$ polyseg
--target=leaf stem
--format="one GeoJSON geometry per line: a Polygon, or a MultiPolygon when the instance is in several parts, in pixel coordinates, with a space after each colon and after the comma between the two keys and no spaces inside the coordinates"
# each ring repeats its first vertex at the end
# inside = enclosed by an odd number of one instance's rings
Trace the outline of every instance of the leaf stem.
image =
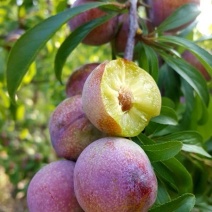
{"type": "Polygon", "coordinates": [[[137,4],[138,0],[130,0],[129,20],[129,33],[128,37],[125,51],[124,56],[125,59],[132,60],[133,58],[133,54],[135,43],[135,35],[136,35],[139,28],[137,14],[137,4]]]}

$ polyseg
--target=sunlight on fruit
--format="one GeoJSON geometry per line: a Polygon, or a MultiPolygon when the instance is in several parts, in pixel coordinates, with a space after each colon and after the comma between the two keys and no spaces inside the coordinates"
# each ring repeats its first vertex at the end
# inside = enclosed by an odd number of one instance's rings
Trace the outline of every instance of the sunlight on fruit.
{"type": "Polygon", "coordinates": [[[201,0],[200,5],[200,6],[201,13],[198,19],[197,29],[204,35],[211,35],[212,31],[212,1],[208,0],[201,0]]]}

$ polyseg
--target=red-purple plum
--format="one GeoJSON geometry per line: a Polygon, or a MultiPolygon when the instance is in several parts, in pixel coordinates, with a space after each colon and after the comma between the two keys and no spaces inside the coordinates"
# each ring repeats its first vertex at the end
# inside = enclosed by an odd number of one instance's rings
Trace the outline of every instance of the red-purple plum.
{"type": "MultiPolygon", "coordinates": [[[[148,14],[148,18],[149,18],[153,26],[156,27],[158,26],[169,16],[177,9],[182,6],[189,3],[194,3],[198,5],[200,4],[200,0],[146,0],[147,4],[149,4],[148,14]]],[[[170,31],[175,32],[181,30],[187,26],[188,25],[184,25],[184,26],[178,28],[170,31]]]]}
{"type": "Polygon", "coordinates": [[[46,165],[36,173],[30,182],[27,192],[27,200],[28,208],[30,212],[83,212],[83,211],[78,202],[75,195],[74,190],[73,175],[75,164],[74,162],[66,160],[59,160],[61,161],[56,161],[46,165]]]}
{"type": "Polygon", "coordinates": [[[84,211],[89,212],[146,212],[155,202],[157,194],[157,179],[150,162],[146,154],[143,149],[131,140],[119,137],[105,137],[94,142],[84,149],[77,160],[74,172],[74,188],[77,199],[84,211]]]}
{"type": "Polygon", "coordinates": [[[66,84],[66,96],[69,97],[76,95],[82,94],[83,87],[86,80],[89,75],[93,70],[94,69],[100,64],[98,63],[88,63],[90,64],[86,64],[76,69],[69,77],[66,84]]]}
{"type": "MultiPolygon", "coordinates": [[[[82,43],[89,45],[94,45],[96,46],[104,44],[109,42],[114,38],[116,31],[118,17],[116,16],[100,26],[99,26],[94,29],[83,39],[82,43]]],[[[93,8],[78,15],[70,20],[69,23],[70,27],[72,31],[83,24],[106,15],[107,13],[102,10],[98,8],[93,8]]],[[[77,0],[73,3],[72,8],[73,8],[86,3],[95,2],[95,0],[77,0]]]]}
{"type": "Polygon", "coordinates": [[[96,129],[87,118],[84,113],[82,109],[82,104],[81,95],[77,95],[66,99],[59,104],[51,115],[49,123],[49,130],[52,144],[55,151],[59,157],[61,157],[72,160],[76,160],[79,155],[84,148],[89,144],[95,140],[99,138],[103,137],[103,133],[96,129]]]}

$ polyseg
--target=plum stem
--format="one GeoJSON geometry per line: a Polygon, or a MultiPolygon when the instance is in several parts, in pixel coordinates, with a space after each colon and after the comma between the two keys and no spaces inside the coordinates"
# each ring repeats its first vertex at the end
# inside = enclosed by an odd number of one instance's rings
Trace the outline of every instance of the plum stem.
{"type": "Polygon", "coordinates": [[[137,4],[138,0],[130,0],[129,20],[129,33],[128,37],[125,51],[124,56],[125,59],[132,60],[133,58],[133,54],[135,43],[135,36],[138,32],[139,28],[137,14],[137,4]]]}

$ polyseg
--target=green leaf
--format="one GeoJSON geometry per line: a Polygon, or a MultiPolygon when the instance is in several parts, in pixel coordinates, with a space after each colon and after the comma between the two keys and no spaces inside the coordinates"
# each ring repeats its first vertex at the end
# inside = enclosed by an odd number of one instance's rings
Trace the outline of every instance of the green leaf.
{"type": "Polygon", "coordinates": [[[78,7],[72,8],[60,13],[45,20],[39,24],[29,30],[16,42],[11,51],[7,63],[7,69],[6,73],[7,83],[8,92],[14,103],[15,101],[15,93],[19,86],[30,65],[34,60],[39,51],[43,48],[46,43],[57,31],[64,24],[72,18],[78,14],[87,10],[104,5],[108,5],[109,3],[95,2],[93,3],[85,4],[78,7]]]}
{"type": "Polygon", "coordinates": [[[182,105],[184,108],[184,110],[182,114],[182,119],[180,121],[180,125],[183,130],[188,130],[192,128],[191,126],[193,122],[192,116],[193,112],[193,108],[195,104],[195,98],[194,94],[193,89],[187,82],[186,80],[182,79],[181,80],[181,87],[183,95],[182,104],[182,105]]]}
{"type": "Polygon", "coordinates": [[[179,27],[190,22],[195,20],[195,18],[199,15],[201,11],[199,9],[198,5],[193,3],[188,3],[190,4],[186,4],[179,8],[174,12],[167,18],[158,26],[157,31],[166,31],[174,29],[179,27]]]}
{"type": "Polygon", "coordinates": [[[208,52],[202,48],[197,45],[193,42],[183,38],[174,36],[161,36],[157,38],[158,43],[159,42],[166,43],[170,43],[181,46],[182,47],[189,50],[190,51],[195,54],[206,69],[210,74],[212,77],[212,55],[208,52]]]}
{"type": "Polygon", "coordinates": [[[148,71],[152,77],[153,77],[156,82],[158,81],[158,74],[159,70],[158,57],[154,50],[150,47],[144,44],[143,45],[147,59],[149,66],[149,71],[148,71]]]}
{"type": "Polygon", "coordinates": [[[161,177],[166,185],[170,186],[174,189],[178,191],[179,194],[188,193],[186,192],[191,192],[192,190],[193,185],[191,176],[185,167],[175,158],[171,158],[171,159],[161,162],[159,162],[153,163],[154,171],[155,169],[157,175],[161,177]]]}
{"type": "Polygon", "coordinates": [[[195,42],[195,43],[207,41],[212,40],[212,35],[204,35],[193,42],[195,42]]]}
{"type": "Polygon", "coordinates": [[[149,145],[141,145],[142,149],[145,151],[149,158],[151,162],[155,162],[168,160],[168,159],[172,158],[179,153],[182,147],[182,143],[178,141],[169,141],[171,142],[166,142],[153,144],[149,145]]]}
{"type": "Polygon", "coordinates": [[[174,58],[170,56],[165,54],[161,54],[161,55],[169,66],[177,72],[182,78],[186,80],[189,85],[196,91],[202,100],[207,106],[209,102],[209,94],[206,82],[202,75],[191,65],[185,61],[179,58],[174,58]]]}
{"type": "Polygon", "coordinates": [[[166,97],[162,97],[162,106],[165,106],[170,108],[175,109],[175,104],[171,99],[166,97]]]}
{"type": "Polygon", "coordinates": [[[209,117],[208,117],[209,115],[208,110],[207,110],[209,106],[209,103],[206,108],[206,106],[200,99],[198,102],[198,98],[194,99],[196,100],[196,104],[201,107],[197,108],[197,113],[198,111],[201,115],[198,121],[199,126],[200,125],[203,125],[207,122],[209,117]]]}
{"type": "Polygon", "coordinates": [[[167,191],[166,187],[162,181],[161,183],[161,181],[158,177],[157,179],[158,183],[158,187],[157,198],[155,204],[160,204],[160,205],[165,203],[171,201],[171,199],[167,191]]]}
{"type": "Polygon", "coordinates": [[[200,134],[198,132],[189,130],[190,131],[184,131],[176,132],[162,137],[154,138],[158,141],[180,141],[187,144],[197,144],[202,143],[202,138],[200,134]]]}
{"type": "Polygon", "coordinates": [[[183,105],[185,106],[185,110],[182,115],[182,118],[180,122],[181,128],[185,130],[194,129],[198,129],[196,128],[200,125],[205,126],[205,125],[208,121],[210,117],[209,114],[209,107],[208,105],[208,109],[205,104],[198,95],[195,95],[194,91],[193,93],[193,89],[185,80],[181,79],[181,86],[183,93],[184,98],[185,96],[185,100],[183,105]]]}
{"type": "Polygon", "coordinates": [[[203,147],[195,145],[187,144],[183,144],[182,150],[187,152],[196,153],[206,157],[212,158],[212,157],[211,155],[207,153],[207,151],[203,149],[203,147]]]}
{"type": "Polygon", "coordinates": [[[155,141],[154,141],[142,133],[141,133],[137,136],[132,138],[132,140],[140,145],[141,144],[147,145],[151,144],[155,144],[155,141]]]}
{"type": "Polygon", "coordinates": [[[197,211],[206,212],[211,212],[212,210],[212,205],[210,204],[208,204],[204,202],[203,203],[199,203],[195,205],[197,206],[194,208],[197,208],[197,211]]]}
{"type": "Polygon", "coordinates": [[[200,133],[203,137],[204,142],[205,141],[209,139],[211,136],[212,138],[212,132],[211,128],[212,124],[212,96],[210,96],[210,100],[209,105],[207,111],[208,109],[208,120],[204,125],[198,126],[197,127],[198,132],[200,132],[200,133]]]}
{"type": "Polygon", "coordinates": [[[140,67],[145,70],[148,71],[149,71],[149,64],[147,58],[147,56],[144,49],[143,44],[144,43],[138,42],[137,42],[134,49],[134,53],[136,56],[137,61],[139,66],[140,67]]]}
{"type": "Polygon", "coordinates": [[[175,178],[176,177],[172,175],[174,174],[162,163],[164,162],[155,162],[157,163],[152,163],[152,165],[156,174],[157,178],[161,179],[161,183],[162,181],[166,187],[173,192],[173,190],[176,194],[178,191],[178,185],[176,185],[175,178]]]}
{"type": "MultiPolygon", "coordinates": [[[[165,125],[150,121],[148,125],[145,129],[145,134],[148,136],[154,137],[157,136],[161,136],[161,132],[163,136],[163,132],[164,130],[166,131],[167,127],[174,126],[172,125],[165,125]]],[[[164,133],[166,134],[168,133],[164,133]]]]}
{"type": "Polygon", "coordinates": [[[160,67],[159,76],[158,85],[162,94],[162,96],[165,96],[169,98],[175,102],[179,102],[180,97],[182,94],[181,95],[180,84],[180,76],[170,67],[165,63],[160,67]]]}
{"type": "Polygon", "coordinates": [[[161,211],[168,212],[189,212],[194,207],[195,203],[195,196],[193,194],[187,193],[180,196],[181,197],[176,198],[171,201],[159,206],[153,208],[148,211],[152,212],[163,212],[161,211]]]}
{"type": "Polygon", "coordinates": [[[153,122],[154,122],[166,125],[176,125],[178,124],[178,120],[177,115],[174,109],[171,108],[166,106],[162,106],[161,109],[160,115],[155,117],[150,120],[153,122]]]}
{"type": "Polygon", "coordinates": [[[89,33],[92,30],[98,26],[109,20],[111,18],[117,14],[112,15],[103,16],[99,18],[93,20],[79,27],[70,34],[62,44],[58,50],[56,55],[54,65],[55,63],[55,72],[57,79],[61,82],[62,82],[61,78],[62,70],[63,67],[67,58],[71,53],[77,46],[89,33]]]}
{"type": "Polygon", "coordinates": [[[155,143],[155,141],[149,138],[145,135],[141,133],[136,137],[135,137],[131,139],[140,146],[145,151],[149,158],[151,162],[155,162],[167,160],[174,157],[175,155],[179,153],[182,147],[182,143],[177,141],[160,143],[155,143]]]}
{"type": "Polygon", "coordinates": [[[202,137],[198,132],[194,131],[180,131],[182,132],[178,132],[172,133],[172,134],[157,138],[155,139],[158,141],[179,141],[183,143],[182,150],[185,151],[199,154],[203,156],[211,158],[211,155],[207,153],[207,152],[203,147],[202,145],[203,141],[202,137]]]}

